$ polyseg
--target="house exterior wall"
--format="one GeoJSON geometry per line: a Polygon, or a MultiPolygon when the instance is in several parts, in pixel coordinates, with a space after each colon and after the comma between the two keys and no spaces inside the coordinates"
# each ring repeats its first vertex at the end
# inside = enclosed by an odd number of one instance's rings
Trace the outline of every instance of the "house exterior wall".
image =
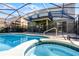
{"type": "Polygon", "coordinates": [[[4,21],[5,23],[4,19],[0,19],[0,29],[3,28],[5,28],[5,24],[4,21]]]}
{"type": "Polygon", "coordinates": [[[11,26],[19,26],[23,28],[28,28],[28,21],[23,18],[20,18],[20,19],[12,21],[11,24],[11,26]]]}
{"type": "Polygon", "coordinates": [[[67,33],[73,33],[74,31],[74,25],[72,21],[72,23],[68,23],[67,21],[67,33]]]}

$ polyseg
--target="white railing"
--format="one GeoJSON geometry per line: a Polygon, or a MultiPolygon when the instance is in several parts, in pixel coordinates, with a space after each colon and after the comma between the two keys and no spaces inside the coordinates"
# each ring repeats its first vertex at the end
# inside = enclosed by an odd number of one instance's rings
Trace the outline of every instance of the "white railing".
{"type": "Polygon", "coordinates": [[[48,32],[52,30],[55,30],[56,32],[56,37],[57,35],[57,28],[53,27],[53,28],[47,30],[43,32],[44,35],[47,31],[48,32]]]}

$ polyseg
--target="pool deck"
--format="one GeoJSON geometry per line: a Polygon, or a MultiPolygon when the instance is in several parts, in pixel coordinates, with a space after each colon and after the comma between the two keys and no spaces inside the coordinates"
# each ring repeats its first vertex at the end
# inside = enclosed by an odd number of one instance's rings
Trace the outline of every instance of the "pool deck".
{"type": "MultiPolygon", "coordinates": [[[[57,36],[55,34],[49,33],[49,34],[43,34],[43,33],[29,33],[28,32],[24,34],[28,34],[29,35],[45,36],[49,38],[49,40],[58,40],[58,41],[68,42],[74,44],[74,45],[78,45],[79,46],[79,40],[78,39],[73,39],[73,38],[71,38],[71,40],[69,40],[67,39],[67,35],[70,35],[71,37],[76,37],[76,35],[72,33],[63,33],[64,34],[64,37],[63,36],[59,34],[57,36]],[[65,39],[64,38],[65,37],[65,39]],[[66,39],[66,40],[65,39],[66,39]]],[[[79,35],[77,35],[77,37],[79,38],[79,35]]]]}

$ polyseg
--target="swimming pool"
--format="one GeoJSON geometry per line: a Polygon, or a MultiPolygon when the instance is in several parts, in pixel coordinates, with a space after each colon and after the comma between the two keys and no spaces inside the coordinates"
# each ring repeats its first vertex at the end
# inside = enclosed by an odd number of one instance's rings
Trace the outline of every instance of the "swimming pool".
{"type": "Polygon", "coordinates": [[[7,34],[0,34],[0,51],[2,51],[10,49],[16,46],[21,44],[21,43],[35,39],[40,40],[38,39],[45,38],[47,37],[39,36],[30,35],[22,34],[15,34],[9,33],[7,34]]]}
{"type": "Polygon", "coordinates": [[[39,42],[34,44],[27,49],[26,50],[24,53],[25,56],[79,56],[79,48],[78,48],[75,46],[69,44],[65,44],[60,42],[53,42],[55,41],[51,42],[47,41],[48,42],[44,41],[46,42],[39,42]]]}

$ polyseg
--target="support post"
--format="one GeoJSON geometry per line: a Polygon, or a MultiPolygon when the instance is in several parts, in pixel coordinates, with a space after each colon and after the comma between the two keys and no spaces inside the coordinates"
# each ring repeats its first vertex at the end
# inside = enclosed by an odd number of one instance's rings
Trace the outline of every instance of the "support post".
{"type": "Polygon", "coordinates": [[[48,20],[46,20],[46,30],[48,30],[48,20]]]}
{"type": "Polygon", "coordinates": [[[68,34],[68,22],[66,22],[66,29],[67,27],[66,31],[68,34]]]}
{"type": "Polygon", "coordinates": [[[57,36],[57,27],[56,29],[56,38],[57,36]]]}

